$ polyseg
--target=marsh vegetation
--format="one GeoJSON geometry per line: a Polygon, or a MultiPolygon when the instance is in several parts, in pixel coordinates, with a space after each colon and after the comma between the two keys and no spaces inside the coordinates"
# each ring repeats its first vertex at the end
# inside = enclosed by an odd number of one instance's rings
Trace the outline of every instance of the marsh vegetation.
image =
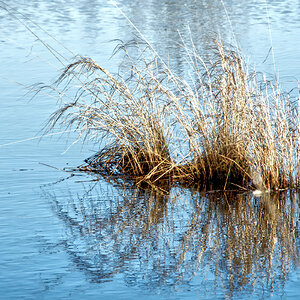
{"type": "Polygon", "coordinates": [[[164,185],[169,184],[210,189],[247,189],[274,190],[298,187],[300,175],[299,168],[300,155],[299,139],[300,135],[299,108],[299,100],[281,91],[278,81],[267,79],[265,75],[249,68],[240,50],[216,40],[209,56],[204,60],[194,46],[188,48],[183,41],[181,46],[185,48],[186,58],[189,68],[186,79],[176,75],[149,44],[143,46],[135,45],[135,56],[131,55],[127,45],[123,44],[117,48],[117,52],[123,51],[124,59],[117,74],[112,74],[90,58],[78,57],[64,69],[52,89],[57,94],[60,101],[60,107],[50,118],[48,130],[58,125],[64,128],[75,128],[78,132],[78,138],[92,140],[99,145],[106,144],[99,152],[88,159],[78,170],[96,173],[116,178],[125,178],[137,184],[164,185]]]}
{"type": "Polygon", "coordinates": [[[271,55],[266,58],[269,47],[265,7],[268,1],[226,1],[233,30],[250,57],[245,58],[239,48],[219,41],[213,42],[211,33],[219,32],[224,41],[232,41],[225,16],[223,1],[149,1],[141,6],[139,1],[121,1],[122,7],[132,21],[151,40],[151,44],[132,34],[132,28],[107,1],[58,1],[37,1],[0,2],[1,9],[3,74],[14,82],[2,87],[1,116],[2,123],[1,142],[2,218],[0,251],[5,270],[0,276],[3,298],[81,299],[102,297],[106,299],[125,298],[226,298],[299,297],[299,167],[299,89],[284,94],[279,83],[296,86],[295,81],[287,83],[287,75],[299,78],[299,61],[297,54],[299,9],[290,1],[269,2],[272,23],[276,15],[276,31],[273,45],[277,55],[280,80],[256,71],[251,65],[267,72],[273,68],[271,55]],[[24,83],[37,97],[29,103],[32,93],[17,93],[15,81],[24,83]],[[129,40],[134,36],[137,40],[117,46],[111,60],[107,59],[113,52],[114,43],[106,41],[113,39],[129,40]],[[36,134],[53,111],[42,140],[36,134]],[[53,78],[54,85],[32,84],[37,81],[48,82],[53,78]],[[61,172],[66,165],[71,173],[70,178],[61,172]],[[93,57],[76,56],[70,49],[93,57]],[[259,188],[260,196],[251,191],[259,188]]]}

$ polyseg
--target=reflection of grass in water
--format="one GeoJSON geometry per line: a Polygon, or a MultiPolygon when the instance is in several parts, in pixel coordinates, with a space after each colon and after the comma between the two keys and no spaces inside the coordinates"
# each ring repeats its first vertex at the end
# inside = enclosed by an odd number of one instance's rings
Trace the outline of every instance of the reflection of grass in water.
{"type": "Polygon", "coordinates": [[[117,191],[104,195],[97,187],[81,197],[70,197],[66,203],[55,201],[55,211],[66,226],[68,237],[68,250],[76,265],[87,272],[89,278],[94,281],[108,280],[118,273],[124,274],[129,284],[145,285],[152,289],[174,286],[188,287],[190,282],[198,289],[208,286],[212,287],[211,282],[207,283],[207,276],[212,277],[216,286],[222,285],[225,292],[230,295],[242,289],[253,291],[264,289],[266,292],[276,290],[280,284],[284,284],[288,274],[293,269],[298,257],[297,241],[298,237],[298,219],[299,210],[297,193],[266,195],[259,199],[254,199],[249,196],[222,194],[201,195],[196,193],[192,196],[188,190],[171,189],[169,195],[159,196],[155,191],[119,190],[119,196],[115,197],[117,191]]]}

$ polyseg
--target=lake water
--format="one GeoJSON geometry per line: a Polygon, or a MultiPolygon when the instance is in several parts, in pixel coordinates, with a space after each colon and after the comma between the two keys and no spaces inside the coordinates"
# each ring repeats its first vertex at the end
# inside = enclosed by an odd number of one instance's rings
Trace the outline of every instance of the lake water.
{"type": "MultiPolygon", "coordinates": [[[[62,66],[37,38],[59,51],[68,61],[76,54],[89,56],[111,72],[117,71],[120,58],[111,56],[118,39],[127,42],[138,34],[118,9],[107,0],[59,0],[52,1],[40,0],[26,1],[16,0],[0,2],[1,89],[0,95],[0,299],[172,299],[261,298],[300,299],[299,230],[299,191],[254,198],[251,194],[203,194],[177,188],[173,188],[163,195],[153,191],[137,191],[115,186],[101,179],[95,183],[90,176],[79,176],[68,178],[68,174],[43,164],[48,164],[59,169],[69,166],[78,166],[98,148],[92,144],[73,143],[74,134],[59,134],[39,139],[46,121],[56,107],[56,100],[42,94],[33,99],[26,86],[41,82],[52,83],[62,66]]],[[[250,64],[260,72],[275,73],[285,88],[297,87],[300,76],[300,2],[296,0],[282,1],[245,0],[182,1],[170,0],[128,1],[117,1],[121,9],[143,34],[161,56],[179,73],[184,74],[183,48],[178,47],[179,33],[188,41],[191,35],[198,50],[208,55],[212,39],[218,37],[242,48],[250,64]],[[272,44],[276,65],[269,50],[272,44]]]]}

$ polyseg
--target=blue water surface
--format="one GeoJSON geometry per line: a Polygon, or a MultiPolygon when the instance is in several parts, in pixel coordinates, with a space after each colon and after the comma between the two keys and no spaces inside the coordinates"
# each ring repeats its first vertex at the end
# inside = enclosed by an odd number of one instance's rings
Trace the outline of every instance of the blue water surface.
{"type": "Polygon", "coordinates": [[[137,191],[114,185],[102,179],[94,183],[91,176],[76,176],[68,178],[69,174],[60,170],[68,166],[77,166],[100,148],[91,142],[76,142],[76,133],[57,128],[51,135],[40,138],[49,116],[57,109],[57,101],[45,92],[33,97],[34,92],[28,93],[38,83],[52,83],[66,63],[76,55],[88,55],[111,72],[117,72],[122,57],[111,56],[119,40],[126,42],[142,34],[158,53],[179,74],[185,75],[184,49],[178,45],[182,37],[189,44],[191,39],[204,57],[208,55],[214,38],[220,38],[229,43],[240,46],[251,66],[268,74],[274,74],[286,90],[297,87],[300,76],[300,5],[298,0],[281,1],[247,0],[180,1],[172,0],[153,1],[119,0],[117,8],[111,1],[97,0],[15,1],[0,1],[0,58],[1,62],[0,79],[0,299],[249,299],[273,298],[278,299],[300,299],[299,230],[299,193],[290,191],[279,195],[270,195],[254,199],[251,194],[231,195],[203,194],[175,188],[162,195],[151,191],[137,191]],[[140,32],[133,27],[123,14],[127,16],[140,32]]]}

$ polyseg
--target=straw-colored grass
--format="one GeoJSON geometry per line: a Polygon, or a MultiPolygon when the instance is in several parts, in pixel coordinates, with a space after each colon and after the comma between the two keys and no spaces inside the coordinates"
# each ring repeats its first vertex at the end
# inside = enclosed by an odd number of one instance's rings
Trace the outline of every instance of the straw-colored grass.
{"type": "Polygon", "coordinates": [[[79,138],[92,139],[97,143],[105,141],[106,145],[99,153],[90,158],[81,170],[97,172],[107,175],[124,176],[137,182],[159,183],[164,180],[189,186],[228,188],[242,187],[248,189],[251,185],[261,189],[272,189],[293,188],[299,186],[299,135],[300,131],[299,118],[299,103],[295,102],[281,92],[278,83],[269,81],[262,75],[249,70],[239,50],[226,47],[217,41],[210,60],[204,61],[195,49],[186,49],[190,77],[185,79],[175,75],[166,64],[149,49],[140,49],[139,59],[133,59],[125,47],[121,47],[125,54],[125,63],[121,66],[119,74],[111,74],[91,59],[80,56],[63,71],[57,82],[62,106],[50,119],[50,129],[58,123],[65,127],[75,126],[79,133],[79,138]]]}

